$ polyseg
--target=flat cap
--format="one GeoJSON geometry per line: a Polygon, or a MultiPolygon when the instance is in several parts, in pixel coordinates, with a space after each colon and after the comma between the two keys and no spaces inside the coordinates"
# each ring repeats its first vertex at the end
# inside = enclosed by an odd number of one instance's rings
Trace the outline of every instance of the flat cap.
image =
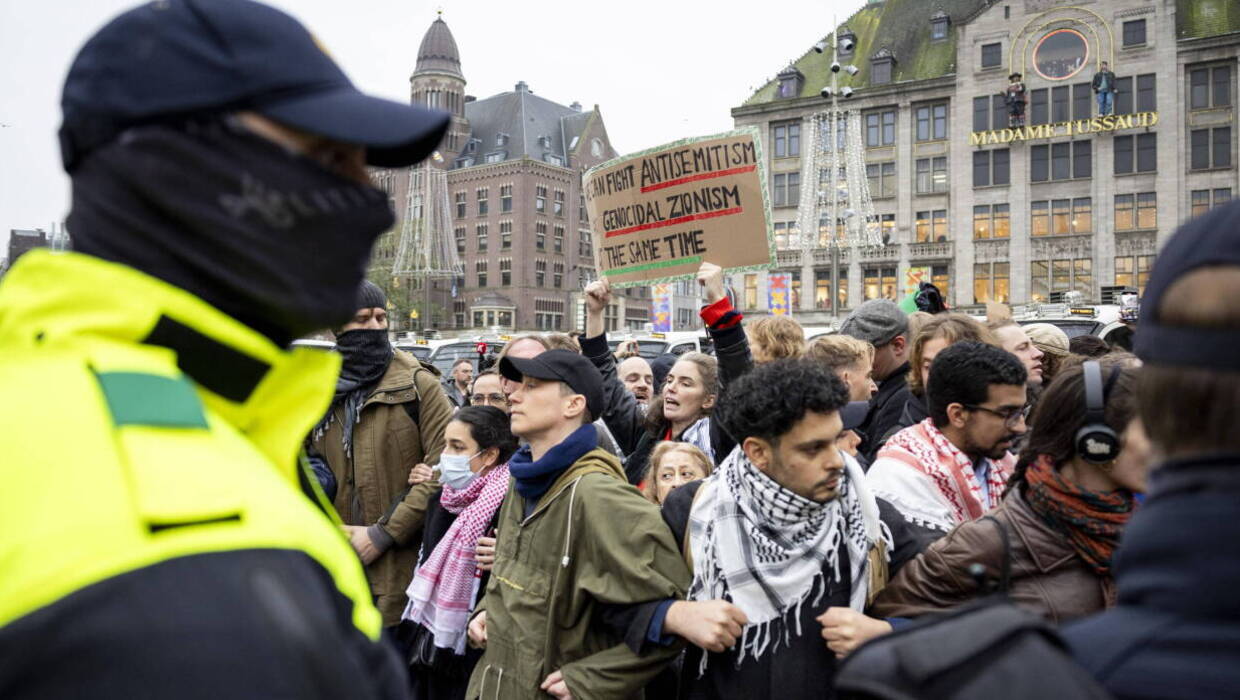
{"type": "Polygon", "coordinates": [[[884,299],[875,299],[864,302],[846,318],[839,329],[840,333],[868,342],[877,347],[887,344],[896,337],[906,332],[908,328],[907,315],[892,301],[884,299]]]}
{"type": "Polygon", "coordinates": [[[1023,329],[1037,347],[1045,353],[1063,357],[1069,355],[1069,339],[1064,331],[1051,323],[1036,323],[1023,326],[1023,329]]]}

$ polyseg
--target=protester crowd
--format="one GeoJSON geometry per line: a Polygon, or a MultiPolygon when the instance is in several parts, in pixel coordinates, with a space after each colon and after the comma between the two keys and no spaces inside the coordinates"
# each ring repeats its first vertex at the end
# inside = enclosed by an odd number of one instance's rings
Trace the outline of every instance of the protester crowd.
{"type": "MultiPolygon", "coordinates": [[[[1075,356],[1064,332],[1047,323],[1024,327],[1005,319],[985,323],[958,312],[908,314],[886,299],[865,302],[843,322],[840,333],[806,341],[801,326],[787,316],[748,322],[730,303],[721,268],[704,262],[697,277],[706,302],[700,315],[718,353],[659,358],[665,377],[655,383],[652,364],[625,345],[611,351],[602,322],[612,292],[605,280],[586,288],[586,332],[579,337],[526,335],[509,342],[497,364],[461,387],[462,363],[424,405],[466,398],[434,443],[442,451],[437,468],[421,462],[408,474],[409,492],[431,491],[417,567],[406,571],[407,604],[390,642],[407,661],[415,697],[782,697],[829,697],[839,662],[864,643],[989,596],[1000,580],[1007,600],[1054,625],[1114,608],[1120,600],[1113,564],[1122,533],[1148,483],[1152,449],[1137,412],[1141,362],[1124,351],[1075,356]]],[[[356,547],[363,560],[391,545],[380,527],[377,545],[356,547]]],[[[364,283],[357,314],[364,315],[374,291],[364,283]]],[[[346,346],[346,378],[363,372],[351,366],[346,346]]]]}
{"type": "Polygon", "coordinates": [[[967,697],[979,677],[1013,697],[1041,697],[1034,681],[1058,683],[1062,697],[1207,698],[1240,696],[1240,424],[1240,203],[1222,207],[1183,226],[1161,252],[1151,274],[1132,355],[1055,328],[952,313],[934,288],[920,289],[914,314],[885,299],[861,303],[833,334],[810,341],[790,317],[746,319],[731,303],[720,267],[705,261],[696,275],[713,352],[643,358],[630,346],[613,353],[603,328],[612,290],[604,278],[587,286],[584,334],[523,335],[507,343],[493,368],[458,361],[446,377],[389,343],[384,292],[361,277],[372,242],[393,223],[386,197],[370,185],[363,165],[411,165],[428,157],[448,126],[446,115],[361,95],[295,19],[242,0],[167,0],[124,13],[84,46],[66,82],[61,144],[73,186],[74,253],[28,253],[0,285],[0,464],[10,484],[0,501],[0,698],[126,697],[473,698],[825,698],[882,696],[900,673],[933,668],[939,697],[967,697]],[[323,327],[335,332],[335,352],[290,347],[293,339],[323,327]],[[1011,623],[1004,637],[987,619],[1011,623]]]}

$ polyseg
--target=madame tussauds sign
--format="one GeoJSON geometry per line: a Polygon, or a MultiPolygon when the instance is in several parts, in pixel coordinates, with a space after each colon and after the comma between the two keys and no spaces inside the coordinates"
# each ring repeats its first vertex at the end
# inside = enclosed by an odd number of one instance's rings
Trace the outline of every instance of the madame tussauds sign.
{"type": "Polygon", "coordinates": [[[1115,131],[1156,126],[1159,120],[1158,112],[1141,112],[1132,114],[1118,115],[1110,115],[1056,123],[976,132],[972,132],[969,137],[969,145],[973,146],[1010,143],[1020,141],[1055,138],[1055,137],[1115,131]]]}

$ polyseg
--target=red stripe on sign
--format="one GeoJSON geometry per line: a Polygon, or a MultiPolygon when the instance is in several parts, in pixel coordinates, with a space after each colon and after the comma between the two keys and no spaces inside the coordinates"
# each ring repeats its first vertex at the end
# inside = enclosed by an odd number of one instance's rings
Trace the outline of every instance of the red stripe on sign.
{"type": "Polygon", "coordinates": [[[686,183],[710,179],[754,171],[757,165],[744,166],[722,171],[694,175],[668,181],[654,185],[646,186],[641,188],[641,192],[645,193],[662,189],[686,183]]]}
{"type": "Polygon", "coordinates": [[[670,226],[693,221],[707,219],[740,213],[744,210],[741,206],[734,208],[701,214],[686,216],[664,221],[650,223],[613,231],[606,233],[605,238],[652,229],[670,226]]]}

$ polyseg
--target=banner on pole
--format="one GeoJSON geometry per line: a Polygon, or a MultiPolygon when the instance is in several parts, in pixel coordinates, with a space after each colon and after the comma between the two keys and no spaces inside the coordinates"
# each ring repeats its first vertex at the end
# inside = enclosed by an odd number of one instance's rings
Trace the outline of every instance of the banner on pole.
{"type": "Polygon", "coordinates": [[[665,283],[653,285],[652,315],[653,319],[652,332],[672,332],[672,285],[665,283]]]}
{"type": "Polygon", "coordinates": [[[789,296],[791,275],[786,273],[768,275],[768,307],[772,315],[787,315],[790,311],[790,303],[789,296]]]}
{"type": "Polygon", "coordinates": [[[921,282],[931,282],[931,268],[928,266],[915,266],[909,268],[906,273],[904,295],[913,294],[919,291],[919,286],[921,282]]]}
{"type": "Polygon", "coordinates": [[[599,272],[607,277],[614,288],[692,279],[702,262],[711,262],[729,271],[770,269],[775,259],[764,161],[756,127],[745,128],[712,136],[687,139],[609,161],[586,172],[583,182],[587,208],[595,235],[595,262],[599,272]]]}

